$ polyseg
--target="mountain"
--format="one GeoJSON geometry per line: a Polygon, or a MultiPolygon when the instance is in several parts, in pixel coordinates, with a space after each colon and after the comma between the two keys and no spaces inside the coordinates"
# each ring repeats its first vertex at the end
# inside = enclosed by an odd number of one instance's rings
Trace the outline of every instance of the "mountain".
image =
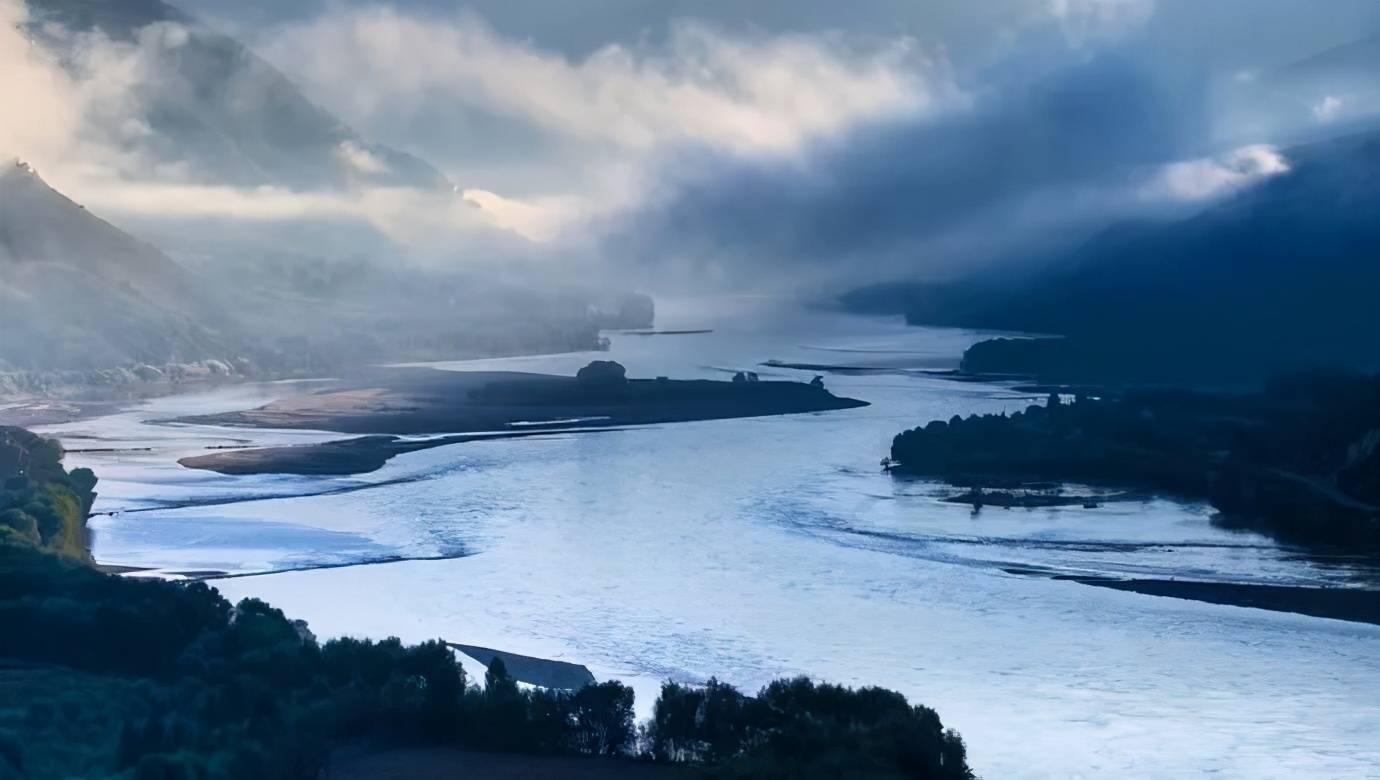
{"type": "Polygon", "coordinates": [[[1184,220],[1119,224],[1107,230],[1049,269],[1018,282],[972,279],[946,286],[854,292],[845,302],[872,308],[902,305],[911,322],[1019,330],[1068,336],[1062,343],[1000,343],[974,351],[967,365],[973,370],[1034,372],[1065,380],[1255,380],[1274,372],[1319,365],[1367,369],[1380,368],[1380,201],[1380,132],[1371,132],[1287,149],[1290,170],[1184,220]]]}
{"type": "Polygon", "coordinates": [[[1326,123],[1372,121],[1380,111],[1380,83],[1374,76],[1380,72],[1380,34],[1373,34],[1346,44],[1328,49],[1278,69],[1260,78],[1260,85],[1276,105],[1281,97],[1306,109],[1314,120],[1326,123]]]}
{"type": "Polygon", "coordinates": [[[74,68],[80,66],[85,34],[98,33],[118,44],[139,46],[141,55],[153,58],[147,77],[137,81],[126,96],[150,130],[125,141],[132,150],[165,165],[176,165],[194,179],[206,183],[251,186],[273,184],[302,190],[360,184],[450,189],[452,185],[431,165],[407,153],[366,141],[343,122],[308,99],[286,76],[235,40],[208,27],[191,16],[159,0],[28,0],[30,34],[74,68]]]}
{"type": "Polygon", "coordinates": [[[26,164],[13,162],[0,169],[0,368],[78,370],[142,363],[155,365],[237,356],[242,348],[230,317],[198,288],[186,271],[159,250],[126,234],[52,189],[26,164]]]}

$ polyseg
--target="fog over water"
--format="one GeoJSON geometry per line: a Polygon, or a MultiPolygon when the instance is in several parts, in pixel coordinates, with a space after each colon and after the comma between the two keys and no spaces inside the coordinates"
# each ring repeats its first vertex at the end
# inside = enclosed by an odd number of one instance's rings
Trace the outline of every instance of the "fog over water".
{"type": "Polygon", "coordinates": [[[662,679],[701,681],[713,675],[750,689],[785,673],[891,687],[936,709],[967,738],[974,767],[984,776],[1363,777],[1380,768],[1380,627],[1140,595],[1005,572],[1014,567],[1112,575],[1369,587],[1376,582],[1339,562],[1317,562],[1262,537],[1215,528],[1208,506],[1159,499],[1081,508],[982,510],[940,501],[956,491],[937,483],[892,478],[877,467],[895,433],[936,418],[1021,409],[1034,398],[1003,386],[949,382],[919,371],[951,366],[980,333],[904,327],[900,321],[796,310],[771,299],[741,298],[661,307],[661,328],[713,328],[713,333],[670,336],[613,335],[609,352],[450,363],[439,367],[570,373],[595,357],[620,360],[633,376],[725,378],[732,370],[758,370],[764,379],[809,379],[812,373],[759,366],[767,359],[885,369],[825,375],[832,392],[872,403],[855,410],[454,445],[400,456],[376,473],[353,478],[229,477],[181,469],[175,460],[213,445],[314,442],[342,436],[150,423],[182,414],[243,408],[303,389],[293,384],[248,385],[155,400],[130,412],[43,429],[72,449],[147,448],[139,451],[71,453],[67,465],[93,467],[101,477],[93,549],[99,562],[175,571],[215,569],[238,573],[354,563],[394,557],[440,558],[243,577],[214,583],[229,599],[258,596],[310,623],[317,634],[440,638],[587,664],[599,678],[618,677],[635,685],[644,716],[662,679]]]}

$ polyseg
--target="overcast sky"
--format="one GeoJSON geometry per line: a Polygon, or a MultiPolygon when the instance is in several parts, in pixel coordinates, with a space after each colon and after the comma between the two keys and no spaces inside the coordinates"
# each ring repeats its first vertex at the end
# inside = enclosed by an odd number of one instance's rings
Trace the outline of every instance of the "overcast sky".
{"type": "Polygon", "coordinates": [[[1037,246],[1090,232],[1116,219],[1194,208],[1288,169],[1287,145],[1336,132],[1374,111],[1364,93],[1373,73],[1331,91],[1336,79],[1286,80],[1293,64],[1380,31],[1380,4],[1369,0],[985,0],[981,2],[741,0],[513,0],[372,2],[184,0],[180,6],[237,36],[295,80],[309,96],[370,138],[414,153],[439,167],[494,228],[518,235],[550,262],[589,263],[661,278],[758,287],[782,279],[818,281],[950,274],[1012,255],[1012,246],[1037,246]]]}

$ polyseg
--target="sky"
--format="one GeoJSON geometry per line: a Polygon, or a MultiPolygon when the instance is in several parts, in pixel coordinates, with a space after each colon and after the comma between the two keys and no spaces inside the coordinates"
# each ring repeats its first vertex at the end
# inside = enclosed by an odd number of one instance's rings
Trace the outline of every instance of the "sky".
{"type": "MultiPolygon", "coordinates": [[[[245,221],[274,228],[260,234],[292,241],[294,223],[356,224],[425,262],[468,263],[499,257],[560,273],[631,280],[648,287],[825,288],[881,279],[953,276],[1066,247],[1117,220],[1183,214],[1289,170],[1289,145],[1352,130],[1377,112],[1375,72],[1328,53],[1380,31],[1380,4],[1365,0],[1217,0],[995,0],[960,2],[775,0],[545,1],[244,2],[185,0],[178,6],[244,42],[362,136],[428,160],[456,185],[446,196],[375,187],[316,190],[253,187],[194,178],[175,160],[131,158],[130,139],[150,131],[128,95],[159,72],[160,57],[178,45],[177,30],[166,25],[132,42],[82,41],[83,72],[33,49],[15,29],[27,16],[22,0],[0,0],[0,70],[21,75],[0,85],[0,102],[29,108],[0,120],[0,152],[35,161],[49,181],[118,219],[145,226],[177,220],[223,236],[245,221]]],[[[379,165],[359,149],[344,149],[358,167],[379,165]]]]}

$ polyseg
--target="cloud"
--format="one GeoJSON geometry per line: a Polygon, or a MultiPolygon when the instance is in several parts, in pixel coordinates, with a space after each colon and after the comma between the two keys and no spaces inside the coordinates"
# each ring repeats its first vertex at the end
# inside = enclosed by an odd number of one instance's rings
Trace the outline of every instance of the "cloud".
{"type": "Polygon", "coordinates": [[[85,120],[86,101],[49,54],[23,33],[23,26],[28,20],[26,5],[20,0],[0,0],[0,73],[6,74],[0,80],[0,103],[5,109],[0,125],[0,153],[11,156],[23,156],[42,165],[59,160],[69,150],[85,120]]]}
{"type": "Polygon", "coordinates": [[[462,191],[464,201],[486,214],[492,224],[512,231],[534,242],[549,242],[559,237],[565,231],[587,219],[590,215],[586,213],[583,201],[576,197],[554,197],[524,201],[505,197],[482,189],[473,188],[462,191]]]}
{"type": "MultiPolygon", "coordinates": [[[[473,230],[501,230],[544,243],[635,204],[656,183],[650,177],[659,154],[691,147],[750,157],[790,158],[811,143],[843,137],[862,122],[918,115],[963,103],[940,57],[902,36],[876,38],[830,33],[727,34],[693,22],[675,23],[665,41],[654,45],[608,44],[576,60],[498,35],[473,15],[446,19],[406,14],[384,7],[337,11],[273,32],[266,53],[314,88],[310,95],[367,129],[384,134],[428,120],[443,105],[445,126],[464,128],[463,114],[483,115],[505,124],[502,136],[531,138],[540,161],[525,186],[514,164],[489,186],[466,178],[464,162],[456,178],[467,185],[457,196],[364,185],[302,188],[261,180],[248,165],[222,171],[210,166],[198,147],[175,146],[156,118],[198,89],[180,52],[198,36],[181,23],[154,23],[121,40],[49,26],[41,32],[63,60],[24,39],[24,4],[18,0],[0,0],[4,15],[4,105],[26,107],[0,125],[0,147],[33,162],[55,186],[106,215],[132,219],[282,222],[293,220],[359,220],[402,244],[433,243],[460,247],[473,230]]],[[[365,144],[346,139],[330,152],[347,168],[365,177],[389,173],[390,161],[365,144]]],[[[263,86],[233,80],[223,85],[227,101],[240,100],[263,86]]],[[[494,156],[498,142],[462,150],[466,163],[494,156]]]]}
{"type": "Polygon", "coordinates": [[[1224,196],[1253,185],[1267,178],[1288,172],[1291,166],[1278,149],[1270,145],[1258,144],[1238,148],[1224,155],[1176,162],[1163,166],[1142,192],[1150,200],[1166,199],[1182,201],[1200,201],[1224,196]]]}
{"type": "Polygon", "coordinates": [[[364,148],[355,141],[345,141],[340,144],[339,153],[355,170],[367,174],[381,174],[389,172],[389,165],[377,155],[364,148]]]}
{"type": "Polygon", "coordinates": [[[741,152],[790,153],[809,140],[839,134],[861,120],[924,110],[951,94],[940,60],[922,51],[913,39],[862,40],[837,34],[730,35],[693,22],[675,23],[664,46],[606,45],[578,60],[499,36],[474,14],[447,19],[403,14],[393,8],[381,6],[330,14],[280,30],[264,50],[269,58],[289,72],[302,76],[327,104],[361,126],[387,131],[443,104],[515,120],[563,138],[637,151],[688,142],[741,152]]]}
{"type": "Polygon", "coordinates": [[[666,38],[655,43],[610,43],[576,58],[497,34],[478,15],[436,16],[404,13],[389,6],[339,10],[274,30],[262,48],[268,59],[309,86],[314,97],[369,134],[396,142],[418,141],[429,158],[442,160],[468,197],[495,225],[539,241],[555,241],[636,205],[657,187],[659,159],[693,148],[747,159],[791,159],[815,143],[844,138],[860,125],[889,119],[933,115],[964,106],[966,98],[953,83],[942,50],[928,50],[907,36],[873,37],[830,32],[800,33],[727,32],[692,20],[669,23],[666,38]]]}
{"type": "MultiPolygon", "coordinates": [[[[1016,0],[947,8],[897,2],[855,11],[811,0],[743,6],[723,0],[694,6],[714,22],[674,19],[658,8],[648,23],[624,24],[621,3],[594,4],[604,16],[582,26],[581,45],[561,45],[558,24],[528,38],[516,23],[531,13],[501,11],[515,0],[483,0],[490,17],[336,3],[316,16],[259,31],[260,52],[369,140],[332,140],[322,153],[347,173],[330,185],[269,182],[252,165],[206,166],[195,150],[171,150],[155,107],[193,87],[179,63],[199,28],[157,23],[122,41],[49,29],[72,53],[61,66],[17,32],[25,7],[17,0],[1,0],[0,99],[26,109],[0,121],[0,148],[33,160],[49,181],[93,208],[119,218],[282,226],[297,221],[364,226],[401,246],[441,248],[459,263],[496,246],[559,268],[601,269],[619,284],[684,276],[731,285],[950,273],[1072,241],[1119,216],[1197,205],[1288,170],[1262,120],[1222,130],[1218,97],[1209,106],[1205,61],[1221,61],[1217,90],[1256,91],[1272,72],[1267,58],[1296,17],[1273,10],[1248,42],[1251,57],[1215,45],[1245,5],[1228,1],[1208,8],[1149,0],[1016,0]],[[443,168],[460,192],[431,192],[375,183],[408,160],[370,141],[412,150],[443,168]]],[[[228,105],[263,88],[265,83],[226,85],[228,105]]],[[[1318,103],[1318,120],[1342,107],[1318,103]]]]}
{"type": "MultiPolygon", "coordinates": [[[[50,25],[41,28],[38,39],[29,39],[32,22],[21,0],[0,0],[0,104],[6,108],[0,120],[0,155],[22,159],[38,170],[48,183],[94,211],[121,224],[140,224],[162,233],[181,220],[203,230],[208,220],[230,223],[285,224],[293,221],[358,225],[381,234],[400,247],[454,246],[460,236],[476,247],[492,245],[496,223],[458,193],[442,190],[374,186],[298,189],[280,185],[246,185],[214,180],[200,163],[172,152],[165,131],[155,130],[150,116],[161,98],[177,99],[189,82],[167,70],[174,63],[166,57],[191,41],[187,28],[176,23],[159,23],[137,30],[129,40],[115,41],[95,32],[77,32],[50,25]]],[[[347,140],[334,152],[352,168],[365,174],[385,173],[389,163],[362,145],[347,140]]],[[[332,251],[319,244],[312,251],[332,251]]]]}
{"type": "Polygon", "coordinates": [[[1184,159],[1196,147],[1202,100],[1167,91],[1137,65],[1106,55],[1031,81],[1016,80],[976,95],[969,107],[935,116],[892,119],[860,126],[844,140],[819,142],[795,160],[755,159],[699,152],[664,159],[655,186],[640,207],[603,223],[603,254],[643,268],[648,279],[670,276],[746,285],[824,284],[900,276],[951,275],[1005,259],[1037,255],[1056,242],[1075,240],[1106,221],[1148,206],[1141,194],[1146,178],[1167,162],[1184,159]]]}
{"type": "Polygon", "coordinates": [[[1320,122],[1329,122],[1335,120],[1343,108],[1345,103],[1343,99],[1334,95],[1326,95],[1322,99],[1312,106],[1312,112],[1315,118],[1320,122]]]}

